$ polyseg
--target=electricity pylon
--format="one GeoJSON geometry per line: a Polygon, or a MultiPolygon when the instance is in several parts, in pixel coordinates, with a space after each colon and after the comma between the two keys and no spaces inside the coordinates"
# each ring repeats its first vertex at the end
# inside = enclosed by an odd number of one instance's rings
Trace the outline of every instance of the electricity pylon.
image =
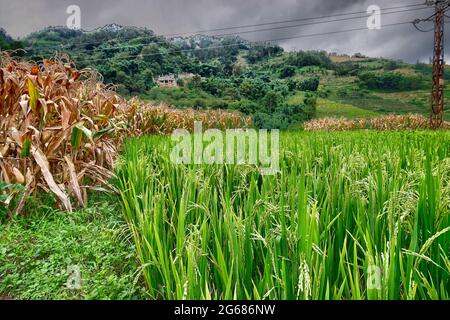
{"type": "Polygon", "coordinates": [[[444,121],[444,111],[445,71],[444,42],[445,17],[448,17],[444,14],[450,9],[450,0],[427,0],[426,5],[435,7],[435,13],[431,16],[425,19],[416,19],[413,23],[418,30],[424,32],[434,31],[434,45],[432,75],[432,85],[431,104],[432,112],[430,122],[432,128],[437,129],[441,127],[444,121]],[[424,31],[417,26],[421,22],[430,22],[434,21],[434,29],[424,31]]]}
{"type": "Polygon", "coordinates": [[[445,11],[449,6],[449,1],[434,1],[435,8],[434,23],[434,52],[433,57],[432,88],[431,105],[433,114],[431,116],[431,127],[436,129],[442,126],[444,119],[444,90],[445,86],[444,75],[445,70],[444,49],[444,43],[445,11]]]}

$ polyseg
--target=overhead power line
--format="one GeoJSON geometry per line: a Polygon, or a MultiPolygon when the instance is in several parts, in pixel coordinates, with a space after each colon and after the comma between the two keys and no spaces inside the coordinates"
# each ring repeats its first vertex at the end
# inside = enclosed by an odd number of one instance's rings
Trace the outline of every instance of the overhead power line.
{"type": "MultiPolygon", "coordinates": [[[[212,36],[219,37],[225,37],[229,36],[245,34],[263,32],[281,30],[308,26],[338,22],[348,21],[367,18],[367,15],[363,16],[350,17],[338,19],[323,21],[319,21],[313,22],[294,25],[283,26],[268,28],[254,30],[240,31],[233,33],[218,34],[212,36]]],[[[100,48],[104,51],[109,50],[118,50],[122,49],[143,47],[148,45],[148,43],[141,43],[141,44],[110,47],[100,48]]],[[[431,9],[427,7],[423,8],[420,8],[403,10],[390,12],[382,13],[382,15],[387,15],[408,12],[429,9],[431,9]]],[[[71,49],[78,46],[70,46],[71,49]]],[[[88,44],[84,44],[81,46],[85,46],[88,44]]],[[[92,50],[87,49],[88,52],[92,50]]],[[[34,49],[38,51],[38,48],[34,49]]],[[[147,37],[143,39],[148,39],[147,37]]]]}
{"type": "MultiPolygon", "coordinates": [[[[304,21],[311,21],[330,18],[361,14],[366,14],[362,17],[351,17],[343,19],[321,22],[312,22],[309,24],[305,24],[293,26],[285,26],[275,27],[275,30],[280,29],[319,24],[356,19],[367,18],[368,16],[367,11],[359,11],[355,12],[340,13],[331,15],[312,17],[306,17],[302,18],[278,21],[264,23],[235,26],[220,28],[200,30],[180,33],[164,34],[146,37],[144,39],[159,39],[162,37],[172,37],[193,34],[207,33],[221,31],[265,26],[304,21]]],[[[417,3],[415,4],[382,8],[381,9],[383,15],[391,14],[411,11],[429,9],[424,3],[417,3]],[[394,12],[383,12],[385,11],[410,8],[422,6],[424,8],[418,8],[394,12]]],[[[76,44],[42,46],[39,46],[39,49],[48,49],[52,48],[56,49],[73,48],[81,46],[87,46],[106,43],[103,41],[96,41],[94,42],[88,42],[76,44]]],[[[257,32],[268,31],[272,28],[268,28],[263,30],[253,30],[241,31],[233,33],[212,35],[217,37],[234,35],[257,32]]]]}
{"type": "MultiPolygon", "coordinates": [[[[366,28],[357,28],[319,33],[305,34],[295,36],[270,39],[256,41],[253,43],[266,43],[271,42],[291,40],[295,39],[316,37],[323,36],[345,33],[368,30],[366,26],[366,28]]],[[[163,54],[185,53],[199,51],[219,49],[229,47],[238,46],[241,44],[229,44],[227,45],[221,45],[204,48],[183,49],[168,51],[163,54]]],[[[152,53],[150,54],[143,54],[131,55],[120,57],[115,57],[115,59],[131,59],[162,55],[162,53],[152,53]]],[[[405,25],[410,25],[412,21],[405,21],[396,23],[386,24],[383,26],[384,28],[405,25]]],[[[109,60],[109,58],[97,58],[93,59],[87,59],[79,60],[76,62],[91,63],[101,61],[109,60]]]]}
{"type": "MultiPolygon", "coordinates": [[[[416,19],[413,23],[414,26],[418,31],[423,32],[430,32],[434,30],[434,27],[429,29],[430,30],[424,30],[419,27],[419,24],[422,22],[431,22],[436,17],[437,13],[436,11],[434,14],[427,18],[423,19],[416,19]]],[[[446,12],[450,10],[450,4],[448,4],[445,8],[444,6],[443,15],[447,17],[445,14],[446,12]]]]}
{"type": "MultiPolygon", "coordinates": [[[[200,30],[180,33],[167,34],[163,36],[170,37],[193,34],[202,33],[207,33],[211,32],[224,31],[236,29],[248,28],[264,26],[296,22],[324,19],[360,14],[367,14],[367,10],[362,11],[347,13],[341,13],[330,15],[312,17],[308,17],[295,19],[270,22],[255,24],[244,25],[231,27],[225,27],[221,28],[200,30]]],[[[383,11],[389,10],[404,9],[414,7],[425,6],[424,2],[408,5],[398,6],[383,8],[380,9],[383,11]]]]}
{"type": "MultiPolygon", "coordinates": [[[[243,31],[241,31],[234,33],[221,34],[215,35],[220,37],[229,36],[237,34],[245,34],[258,32],[271,31],[279,30],[284,29],[300,27],[304,26],[308,26],[338,22],[355,20],[367,18],[367,14],[363,16],[351,17],[331,20],[314,22],[301,24],[292,25],[276,27],[262,29],[243,31]]],[[[380,15],[387,15],[401,13],[416,11],[421,10],[427,10],[431,9],[426,7],[424,8],[412,9],[383,13],[380,15]]]]}

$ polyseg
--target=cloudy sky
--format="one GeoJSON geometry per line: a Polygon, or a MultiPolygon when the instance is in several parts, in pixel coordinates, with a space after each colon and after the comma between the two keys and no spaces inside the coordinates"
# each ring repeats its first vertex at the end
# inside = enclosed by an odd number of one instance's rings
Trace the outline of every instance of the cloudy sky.
{"type": "MultiPolygon", "coordinates": [[[[320,49],[345,53],[361,52],[371,56],[381,56],[402,59],[411,62],[428,59],[432,53],[433,33],[420,33],[410,24],[389,27],[385,25],[428,17],[434,12],[425,6],[419,7],[404,7],[409,5],[425,2],[425,0],[264,0],[32,0],[0,0],[0,27],[4,28],[9,34],[17,38],[46,27],[66,25],[68,16],[66,12],[68,5],[78,5],[81,9],[81,27],[87,31],[106,24],[115,23],[132,26],[147,27],[159,34],[169,34],[218,28],[240,26],[333,15],[344,13],[359,13],[348,16],[341,16],[313,21],[340,20],[350,17],[361,17],[357,19],[304,26],[312,20],[253,28],[239,29],[240,31],[303,24],[298,27],[243,34],[242,37],[252,40],[269,40],[360,28],[366,28],[367,20],[363,13],[371,5],[377,5],[382,8],[400,7],[383,12],[398,12],[382,15],[381,20],[382,26],[381,30],[366,30],[284,40],[277,42],[287,50],[298,49],[320,49]]],[[[424,24],[423,29],[430,29],[431,24],[424,24]]],[[[239,30],[228,30],[233,33],[239,30]]]]}

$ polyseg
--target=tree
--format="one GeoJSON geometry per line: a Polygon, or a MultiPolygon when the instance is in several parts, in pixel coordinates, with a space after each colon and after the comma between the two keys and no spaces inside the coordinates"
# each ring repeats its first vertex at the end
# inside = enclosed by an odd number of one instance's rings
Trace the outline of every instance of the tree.
{"type": "Polygon", "coordinates": [[[291,53],[287,60],[288,64],[298,67],[313,66],[317,66],[326,68],[330,68],[333,64],[331,60],[328,56],[326,52],[312,51],[299,51],[301,52],[291,53]]]}
{"type": "Polygon", "coordinates": [[[150,63],[155,63],[159,65],[162,65],[164,61],[163,57],[160,51],[160,47],[156,44],[151,44],[149,45],[144,47],[141,52],[142,58],[145,62],[150,63]]]}
{"type": "Polygon", "coordinates": [[[284,66],[280,71],[280,77],[283,79],[288,78],[294,76],[296,72],[296,68],[294,66],[288,65],[286,66],[284,66]]]}
{"type": "Polygon", "coordinates": [[[280,105],[283,100],[283,98],[278,92],[271,90],[265,96],[262,101],[262,104],[264,108],[264,112],[265,111],[269,113],[272,113],[279,108],[280,105]]]}
{"type": "Polygon", "coordinates": [[[316,77],[311,77],[313,78],[309,78],[305,79],[298,84],[298,89],[302,91],[310,91],[314,92],[317,91],[320,84],[320,79],[316,77]]]}

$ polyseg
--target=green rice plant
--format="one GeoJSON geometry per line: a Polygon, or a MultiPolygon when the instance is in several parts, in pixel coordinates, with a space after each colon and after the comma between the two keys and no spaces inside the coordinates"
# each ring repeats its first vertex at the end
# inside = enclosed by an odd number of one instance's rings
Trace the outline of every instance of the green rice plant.
{"type": "Polygon", "coordinates": [[[123,157],[117,168],[117,186],[121,194],[120,202],[134,240],[149,299],[284,299],[288,300],[399,299],[450,299],[450,132],[377,132],[367,131],[340,133],[281,133],[280,174],[272,176],[262,176],[255,165],[175,165],[170,160],[171,140],[164,137],[144,137],[126,142],[123,157]]]}

